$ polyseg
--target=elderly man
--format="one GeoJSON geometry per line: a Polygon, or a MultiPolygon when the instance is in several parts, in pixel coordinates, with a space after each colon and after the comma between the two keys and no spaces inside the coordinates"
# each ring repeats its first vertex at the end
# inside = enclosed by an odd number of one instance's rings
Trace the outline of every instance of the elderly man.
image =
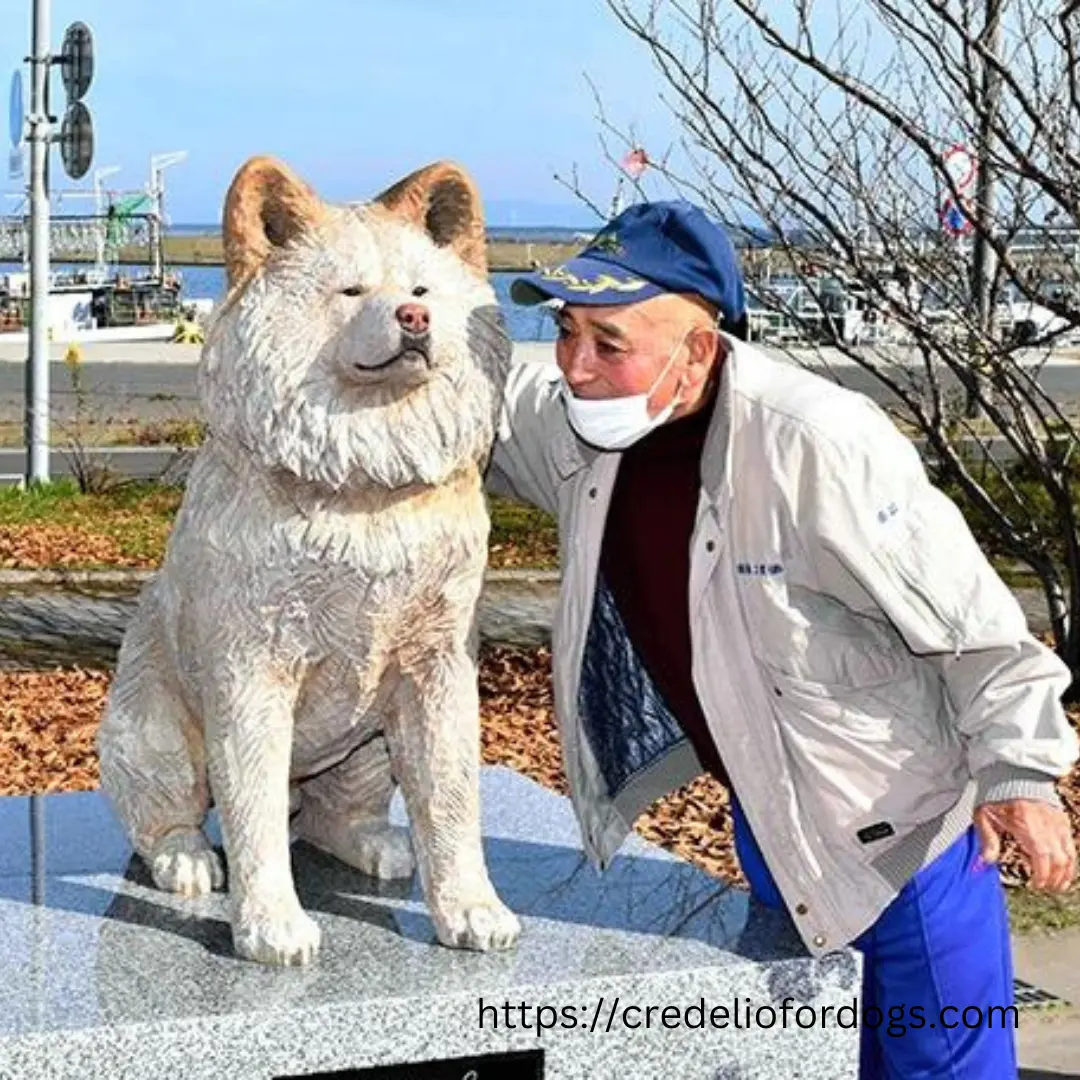
{"type": "Polygon", "coordinates": [[[634,205],[605,227],[580,258],[514,282],[516,301],[558,301],[556,364],[517,365],[511,377],[489,485],[558,515],[563,579],[553,640],[556,711],[571,794],[588,854],[605,865],[647,805],[707,769],[731,788],[737,850],[754,894],[766,904],[786,906],[809,951],[819,955],[850,943],[865,954],[864,1007],[922,1009],[926,1021],[898,1039],[863,1025],[862,1077],[991,1080],[1017,1076],[1012,1025],[959,1024],[964,1009],[1013,1003],[1007,915],[995,862],[1002,836],[1012,834],[1030,862],[1034,887],[1062,891],[1074,878],[1076,849],[1053,783],[1077,757],[1077,743],[1058,702],[1070,674],[1028,631],[1021,610],[983,555],[955,506],[929,483],[915,450],[871,400],[764,355],[747,344],[744,289],[734,251],[723,231],[689,203],[634,205]]]}

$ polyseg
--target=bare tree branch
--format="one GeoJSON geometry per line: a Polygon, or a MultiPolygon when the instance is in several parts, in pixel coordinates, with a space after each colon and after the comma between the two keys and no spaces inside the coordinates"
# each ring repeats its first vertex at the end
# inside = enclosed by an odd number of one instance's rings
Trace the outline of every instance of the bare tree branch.
{"type": "MultiPolygon", "coordinates": [[[[879,380],[898,422],[923,438],[935,475],[973,515],[994,551],[1025,563],[1042,581],[1059,652],[1080,677],[1080,583],[1080,527],[1073,493],[1080,479],[1076,418],[1054,401],[1039,382],[1051,348],[1070,335],[1080,340],[1080,0],[1056,6],[1037,0],[997,0],[998,8],[954,0],[606,0],[617,22],[642,44],[663,80],[663,100],[682,133],[677,144],[653,158],[650,179],[706,206],[743,242],[754,335],[777,341],[795,335],[792,357],[817,363],[854,362],[879,380]],[[957,143],[976,150],[983,173],[993,172],[996,198],[967,199],[968,182],[951,168],[946,153],[957,143]],[[961,208],[969,235],[952,235],[938,215],[949,205],[961,208]],[[974,272],[972,254],[976,239],[991,256],[984,274],[974,272]],[[963,414],[964,393],[978,401],[982,419],[972,423],[963,414]],[[987,11],[1002,13],[996,28],[985,20],[987,11]]],[[[594,87],[606,158],[638,141],[607,115],[594,87]]],[[[646,198],[644,178],[633,191],[646,198]]]]}

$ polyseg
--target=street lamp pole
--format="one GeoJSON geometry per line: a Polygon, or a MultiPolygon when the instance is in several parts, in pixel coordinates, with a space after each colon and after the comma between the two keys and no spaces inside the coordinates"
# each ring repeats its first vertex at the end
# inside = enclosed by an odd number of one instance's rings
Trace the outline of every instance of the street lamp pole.
{"type": "Polygon", "coordinates": [[[26,478],[28,485],[49,482],[49,366],[47,333],[50,255],[49,246],[50,213],[48,187],[48,158],[52,136],[48,97],[49,74],[51,59],[49,48],[50,16],[50,0],[32,0],[31,87],[28,140],[30,147],[30,274],[31,314],[28,363],[26,369],[26,441],[27,451],[26,478]]]}

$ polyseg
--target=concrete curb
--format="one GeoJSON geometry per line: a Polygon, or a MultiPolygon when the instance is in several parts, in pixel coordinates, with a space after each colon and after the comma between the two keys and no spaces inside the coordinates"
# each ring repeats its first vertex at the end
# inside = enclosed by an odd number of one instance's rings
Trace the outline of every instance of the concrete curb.
{"type": "MultiPolygon", "coordinates": [[[[104,592],[110,590],[130,591],[151,579],[156,570],[128,568],[92,570],[44,569],[0,569],[0,600],[3,590],[68,589],[78,591],[104,592]]],[[[491,569],[486,572],[484,580],[485,593],[490,597],[493,592],[507,597],[517,595],[524,601],[528,596],[551,610],[557,596],[561,575],[558,570],[526,569],[491,569]]],[[[1025,613],[1031,631],[1036,634],[1046,633],[1050,628],[1043,592],[1036,588],[1023,588],[1012,590],[1025,613]]]]}
{"type": "Polygon", "coordinates": [[[0,588],[19,588],[39,586],[125,586],[139,584],[153,577],[156,571],[133,568],[121,568],[105,570],[90,570],[57,568],[27,569],[8,568],[0,570],[0,588]]]}
{"type": "MultiPolygon", "coordinates": [[[[73,570],[52,568],[0,571],[0,669],[52,667],[56,665],[112,666],[128,625],[137,608],[140,591],[157,573],[152,569],[73,570]]],[[[549,645],[558,593],[558,573],[550,571],[508,569],[492,571],[485,577],[476,613],[480,640],[509,646],[534,647],[549,645]]]]}
{"type": "MultiPolygon", "coordinates": [[[[154,569],[130,568],[121,567],[114,569],[84,569],[42,568],[38,569],[0,568],[0,588],[6,587],[13,588],[43,585],[116,586],[139,584],[151,579],[158,571],[154,569]]],[[[485,582],[498,583],[557,583],[562,579],[559,571],[553,570],[509,568],[488,570],[485,574],[485,582]]]]}

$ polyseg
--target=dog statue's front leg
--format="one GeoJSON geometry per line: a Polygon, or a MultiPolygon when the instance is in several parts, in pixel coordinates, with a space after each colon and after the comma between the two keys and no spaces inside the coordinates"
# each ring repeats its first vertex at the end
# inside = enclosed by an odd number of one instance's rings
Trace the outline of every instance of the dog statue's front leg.
{"type": "Polygon", "coordinates": [[[213,674],[206,717],[208,759],[210,783],[220,817],[227,861],[234,947],[239,955],[268,964],[302,965],[311,961],[319,948],[319,927],[301,908],[292,878],[289,841],[289,780],[294,708],[299,680],[248,659],[246,663],[234,663],[213,674]]]}
{"type": "Polygon", "coordinates": [[[479,706],[475,663],[459,645],[444,652],[434,647],[427,656],[403,659],[399,686],[387,714],[386,732],[394,774],[400,783],[409,815],[418,867],[437,935],[444,945],[482,950],[507,948],[517,940],[521,928],[517,917],[500,901],[488,877],[481,844],[479,785],[479,706]]]}

